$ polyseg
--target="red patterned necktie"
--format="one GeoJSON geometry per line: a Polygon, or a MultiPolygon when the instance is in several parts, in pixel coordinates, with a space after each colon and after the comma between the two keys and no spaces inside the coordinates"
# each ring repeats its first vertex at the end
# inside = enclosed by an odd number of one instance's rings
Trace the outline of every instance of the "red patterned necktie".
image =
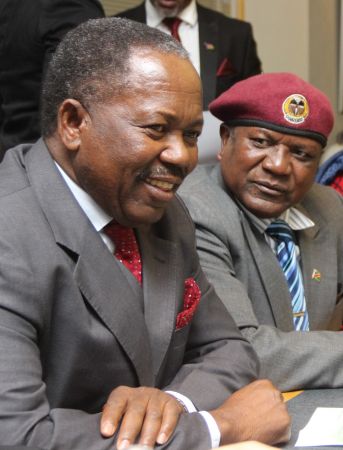
{"type": "Polygon", "coordinates": [[[115,245],[115,250],[114,254],[120,262],[124,264],[132,273],[140,284],[142,284],[142,267],[139,249],[134,232],[132,228],[125,227],[115,222],[112,222],[104,228],[104,231],[113,242],[115,245]]]}
{"type": "Polygon", "coordinates": [[[167,17],[163,19],[163,22],[167,27],[170,31],[172,36],[180,42],[182,42],[181,41],[178,30],[182,20],[177,17],[167,17]]]}

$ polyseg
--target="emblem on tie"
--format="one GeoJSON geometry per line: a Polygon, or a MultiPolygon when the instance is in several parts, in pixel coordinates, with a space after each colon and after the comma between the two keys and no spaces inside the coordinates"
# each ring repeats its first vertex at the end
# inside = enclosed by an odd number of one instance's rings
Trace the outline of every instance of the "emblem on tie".
{"type": "Polygon", "coordinates": [[[317,269],[313,269],[312,276],[311,274],[311,279],[316,281],[319,282],[321,281],[321,274],[317,269]]]}

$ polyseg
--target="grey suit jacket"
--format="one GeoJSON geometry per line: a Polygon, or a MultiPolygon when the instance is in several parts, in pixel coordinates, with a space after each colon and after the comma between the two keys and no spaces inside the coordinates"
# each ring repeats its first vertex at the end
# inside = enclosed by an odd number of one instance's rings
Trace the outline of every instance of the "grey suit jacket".
{"type": "MultiPolygon", "coordinates": [[[[25,145],[9,150],[0,166],[0,435],[2,444],[11,445],[23,444],[56,450],[96,450],[113,449],[114,439],[101,439],[99,432],[100,411],[112,389],[120,385],[135,386],[142,385],[174,390],[189,397],[199,410],[217,407],[230,393],[256,377],[257,365],[255,353],[239,332],[201,271],[195,249],[193,223],[179,200],[173,201],[161,221],[149,228],[137,230],[143,263],[143,290],[128,270],[111,254],[81,209],[62,179],[43,142],[32,145],[25,145]],[[201,300],[191,323],[180,329],[175,329],[176,315],[183,310],[185,280],[193,276],[201,291],[201,300]]],[[[210,445],[207,427],[200,414],[183,414],[167,448],[208,449],[210,445]]]]}
{"type": "MultiPolygon", "coordinates": [[[[200,71],[203,87],[203,97],[204,109],[208,110],[208,104],[215,98],[230,87],[236,82],[261,72],[261,63],[258,56],[251,25],[247,22],[227,17],[213,10],[204,7],[197,3],[199,30],[200,71]],[[228,66],[229,70],[217,77],[218,68],[226,58],[228,61],[228,66]]],[[[136,7],[122,12],[118,16],[141,22],[146,24],[146,16],[144,2],[136,7]]]]}
{"type": "Polygon", "coordinates": [[[252,343],[261,361],[261,376],[270,377],[281,390],[323,387],[343,387],[343,333],[326,330],[339,330],[342,323],[343,311],[343,198],[330,188],[314,185],[298,207],[316,223],[315,227],[297,232],[311,332],[307,333],[293,331],[290,294],[282,271],[274,254],[263,237],[252,225],[231,197],[223,182],[219,164],[214,166],[200,166],[186,180],[179,192],[188,207],[196,226],[197,247],[203,269],[221,299],[243,333],[252,343]],[[313,276],[314,269],[321,273],[320,281],[316,281],[313,276]]]}

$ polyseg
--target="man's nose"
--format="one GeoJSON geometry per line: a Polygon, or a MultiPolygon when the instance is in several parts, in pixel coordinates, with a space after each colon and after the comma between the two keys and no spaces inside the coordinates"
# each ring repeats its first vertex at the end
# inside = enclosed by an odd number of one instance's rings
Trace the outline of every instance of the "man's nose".
{"type": "Polygon", "coordinates": [[[291,155],[288,148],[284,146],[274,146],[269,150],[264,159],[262,164],[263,164],[264,169],[279,175],[289,175],[291,171],[291,155]]]}
{"type": "Polygon", "coordinates": [[[185,141],[184,136],[174,136],[169,138],[164,149],[161,153],[160,157],[163,162],[181,167],[188,173],[194,168],[197,163],[198,157],[198,149],[196,144],[191,145],[185,141]]]}

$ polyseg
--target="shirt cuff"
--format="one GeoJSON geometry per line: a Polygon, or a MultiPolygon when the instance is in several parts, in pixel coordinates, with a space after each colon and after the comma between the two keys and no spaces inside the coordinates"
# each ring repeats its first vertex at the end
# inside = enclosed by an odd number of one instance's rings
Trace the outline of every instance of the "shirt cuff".
{"type": "Polygon", "coordinates": [[[165,392],[176,398],[181,404],[185,410],[186,411],[190,413],[194,412],[198,411],[197,410],[191,400],[187,397],[177,392],[173,391],[167,391],[165,392]]]}
{"type": "Polygon", "coordinates": [[[211,414],[209,412],[205,411],[199,411],[199,413],[204,419],[205,420],[208,427],[211,439],[212,447],[213,448],[219,447],[220,443],[221,435],[219,428],[215,420],[211,414]]]}
{"type": "MultiPolygon", "coordinates": [[[[198,411],[205,421],[208,428],[211,440],[211,448],[219,447],[221,436],[219,428],[215,420],[211,414],[206,411],[198,411]]],[[[173,391],[167,391],[165,392],[173,396],[181,403],[185,410],[190,413],[197,412],[197,410],[191,400],[187,397],[177,392],[173,391]]]]}

